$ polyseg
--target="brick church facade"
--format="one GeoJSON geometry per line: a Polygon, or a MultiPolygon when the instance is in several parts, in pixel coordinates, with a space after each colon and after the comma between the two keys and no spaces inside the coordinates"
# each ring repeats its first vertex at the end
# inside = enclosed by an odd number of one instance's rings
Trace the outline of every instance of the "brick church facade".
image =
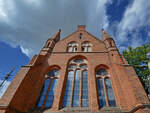
{"type": "Polygon", "coordinates": [[[88,32],[86,30],[84,25],[79,25],[77,30],[71,34],[61,40],[60,39],[60,30],[50,38],[46,42],[44,46],[41,50],[39,54],[34,56],[28,65],[22,67],[0,100],[0,113],[24,113],[35,112],[33,113],[42,112],[40,113],[67,112],[69,113],[74,112],[84,112],[91,113],[89,112],[110,113],[150,113],[150,102],[141,83],[138,78],[132,66],[128,65],[123,56],[119,52],[117,48],[113,39],[102,29],[102,41],[88,32]]]}

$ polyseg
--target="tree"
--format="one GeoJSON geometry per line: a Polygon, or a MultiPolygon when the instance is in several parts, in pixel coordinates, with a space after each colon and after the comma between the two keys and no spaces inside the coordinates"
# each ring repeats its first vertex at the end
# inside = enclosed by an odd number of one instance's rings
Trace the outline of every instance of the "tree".
{"type": "Polygon", "coordinates": [[[148,67],[148,62],[150,62],[150,43],[143,45],[134,49],[132,47],[128,47],[128,50],[124,50],[123,52],[123,56],[124,56],[128,63],[129,64],[133,66],[137,74],[145,89],[148,94],[150,94],[150,69],[148,67]]]}

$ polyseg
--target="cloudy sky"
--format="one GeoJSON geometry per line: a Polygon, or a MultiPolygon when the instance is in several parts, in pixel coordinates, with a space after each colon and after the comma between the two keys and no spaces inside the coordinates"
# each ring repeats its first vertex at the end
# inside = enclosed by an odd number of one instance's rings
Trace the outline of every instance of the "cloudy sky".
{"type": "Polygon", "coordinates": [[[149,42],[150,38],[150,0],[0,0],[0,54],[0,78],[3,78],[3,75],[7,73],[11,68],[11,67],[15,66],[17,71],[21,65],[26,65],[34,54],[38,54],[44,43],[51,35],[58,31],[59,27],[62,30],[61,35],[61,39],[77,29],[77,25],[81,24],[86,26],[87,31],[88,31],[101,39],[101,29],[103,28],[113,37],[116,42],[119,49],[121,51],[129,46],[136,47],[149,42]]]}

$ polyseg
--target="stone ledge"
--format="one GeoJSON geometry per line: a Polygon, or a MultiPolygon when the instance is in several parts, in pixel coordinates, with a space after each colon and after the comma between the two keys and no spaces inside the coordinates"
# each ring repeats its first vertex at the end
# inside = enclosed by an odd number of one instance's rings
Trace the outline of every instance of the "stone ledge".
{"type": "Polygon", "coordinates": [[[92,109],[88,108],[85,108],[78,107],[74,108],[64,108],[56,112],[52,111],[50,110],[52,109],[48,109],[44,111],[38,111],[40,110],[36,111],[36,110],[32,112],[28,112],[31,113],[124,113],[119,109],[121,108],[115,107],[104,107],[98,111],[96,112],[97,111],[94,112],[90,110],[92,109]]]}

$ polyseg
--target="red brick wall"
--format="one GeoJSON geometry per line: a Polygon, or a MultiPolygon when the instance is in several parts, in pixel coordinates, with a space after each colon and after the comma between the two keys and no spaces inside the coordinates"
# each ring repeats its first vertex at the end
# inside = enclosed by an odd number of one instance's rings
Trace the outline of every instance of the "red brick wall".
{"type": "MultiPolygon", "coordinates": [[[[88,62],[88,78],[89,96],[90,108],[95,111],[99,110],[98,100],[97,95],[96,80],[95,73],[96,67],[102,64],[108,67],[108,71],[111,76],[110,78],[112,82],[112,86],[113,88],[116,101],[118,107],[123,110],[129,110],[136,106],[136,105],[140,103],[144,103],[149,104],[149,100],[137,76],[132,67],[123,65],[125,62],[120,55],[117,49],[114,44],[115,43],[111,44],[115,47],[111,48],[110,47],[105,39],[105,43],[102,41],[97,39],[93,36],[87,32],[83,28],[77,31],[60,41],[56,43],[52,53],[47,53],[46,49],[40,53],[40,55],[33,59],[30,64],[33,66],[22,67],[21,69],[11,84],[2,98],[0,103],[8,106],[13,109],[17,110],[21,112],[25,112],[35,107],[35,105],[39,96],[40,91],[43,85],[46,73],[54,66],[60,67],[60,74],[56,91],[52,108],[50,108],[54,111],[61,109],[65,89],[65,85],[67,78],[67,73],[66,68],[67,70],[68,63],[71,59],[76,58],[84,57],[88,62]],[[78,44],[78,48],[76,53],[66,53],[67,48],[67,44],[72,41],[76,41],[78,44]],[[88,53],[81,53],[81,44],[86,41],[89,41],[92,45],[92,52],[88,53]],[[82,39],[78,38],[80,33],[84,34],[83,35],[82,39]]],[[[14,110],[11,110],[6,113],[9,113],[14,110]]]]}

